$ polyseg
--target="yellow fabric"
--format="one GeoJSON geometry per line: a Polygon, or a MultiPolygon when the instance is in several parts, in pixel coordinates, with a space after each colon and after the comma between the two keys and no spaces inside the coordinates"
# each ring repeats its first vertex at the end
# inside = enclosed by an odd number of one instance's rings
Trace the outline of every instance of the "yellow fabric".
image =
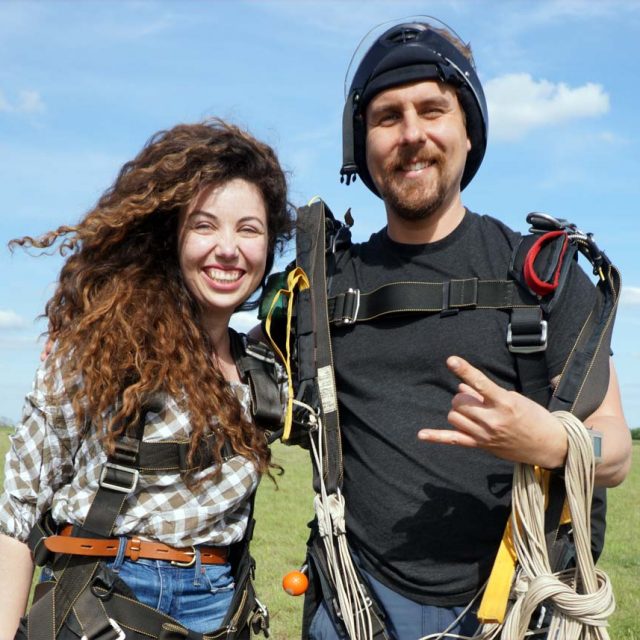
{"type": "Polygon", "coordinates": [[[294,393],[292,379],[290,341],[292,324],[294,296],[296,290],[301,291],[310,288],[309,280],[306,274],[300,267],[296,267],[287,275],[287,289],[281,289],[276,292],[270,307],[265,323],[265,330],[274,350],[279,356],[285,367],[287,375],[288,396],[282,440],[284,442],[289,439],[292,426],[292,416],[294,393]],[[287,318],[285,344],[285,354],[283,354],[271,335],[271,323],[272,315],[278,301],[282,295],[288,296],[287,311],[287,318]]]}
{"type": "Polygon", "coordinates": [[[502,623],[505,617],[508,599],[515,570],[517,557],[513,542],[511,520],[509,520],[499,547],[498,553],[477,614],[480,623],[502,623]]]}
{"type": "MultiPolygon", "coordinates": [[[[512,527],[512,522],[509,518],[480,606],[477,615],[480,623],[502,623],[505,618],[509,596],[517,562],[517,556],[513,542],[512,527]]],[[[535,466],[535,475],[542,487],[545,500],[545,510],[547,506],[551,472],[535,466]]],[[[565,499],[560,524],[566,524],[572,521],[567,503],[565,499]]]]}

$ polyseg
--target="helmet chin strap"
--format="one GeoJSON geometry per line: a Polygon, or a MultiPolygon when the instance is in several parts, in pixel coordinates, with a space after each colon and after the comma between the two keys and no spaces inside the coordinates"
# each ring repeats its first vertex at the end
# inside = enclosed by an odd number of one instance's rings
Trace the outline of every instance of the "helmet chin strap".
{"type": "Polygon", "coordinates": [[[340,183],[344,182],[346,178],[346,184],[349,185],[353,179],[355,182],[358,168],[355,161],[353,139],[354,141],[354,128],[353,124],[356,116],[355,112],[356,104],[359,100],[359,94],[353,91],[348,97],[343,113],[343,120],[342,124],[343,136],[343,163],[340,172],[340,183]]]}

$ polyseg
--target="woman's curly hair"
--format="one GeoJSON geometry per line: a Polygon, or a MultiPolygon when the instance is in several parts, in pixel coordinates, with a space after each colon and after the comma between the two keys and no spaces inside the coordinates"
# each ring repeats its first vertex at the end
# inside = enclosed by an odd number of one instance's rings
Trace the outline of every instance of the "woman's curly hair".
{"type": "Polygon", "coordinates": [[[286,179],[273,150],[236,126],[215,119],[198,124],[182,125],[155,134],[135,158],[123,166],[113,185],[105,192],[91,211],[76,226],[63,226],[36,239],[28,236],[9,243],[26,247],[48,248],[62,238],[58,250],[66,258],[56,291],[46,306],[50,335],[56,342],[55,358],[67,387],[73,389],[73,406],[80,424],[93,423],[103,436],[106,449],[112,452],[117,438],[139,422],[150,399],[157,393],[169,393],[189,412],[192,430],[189,463],[201,458],[196,452],[207,445],[204,435],[213,434],[212,459],[219,464],[223,445],[227,439],[235,451],[252,459],[261,473],[268,470],[270,457],[263,433],[244,418],[240,403],[225,380],[213,357],[213,347],[199,320],[197,306],[184,285],[178,261],[178,215],[204,187],[216,187],[239,177],[257,186],[263,196],[268,216],[268,255],[263,283],[273,265],[275,253],[291,235],[293,216],[287,197],[286,179]]]}

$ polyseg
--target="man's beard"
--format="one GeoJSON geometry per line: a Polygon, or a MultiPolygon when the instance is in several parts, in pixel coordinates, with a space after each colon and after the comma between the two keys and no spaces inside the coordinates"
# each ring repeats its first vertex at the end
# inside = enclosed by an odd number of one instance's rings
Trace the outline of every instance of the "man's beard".
{"type": "Polygon", "coordinates": [[[396,161],[386,171],[384,180],[379,189],[387,208],[400,218],[408,221],[423,220],[428,218],[441,209],[447,197],[447,189],[448,177],[442,157],[428,159],[432,164],[426,169],[437,174],[427,183],[416,179],[416,184],[412,185],[399,177],[398,168],[404,163],[396,161]]]}

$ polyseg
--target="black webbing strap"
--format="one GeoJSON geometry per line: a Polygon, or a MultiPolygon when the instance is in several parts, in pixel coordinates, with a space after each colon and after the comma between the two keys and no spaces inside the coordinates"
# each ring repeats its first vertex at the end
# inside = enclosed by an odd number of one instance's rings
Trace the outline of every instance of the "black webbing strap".
{"type": "MultiPolygon", "coordinates": [[[[140,442],[138,471],[142,474],[165,472],[186,472],[210,466],[213,462],[212,448],[215,444],[216,437],[213,433],[203,436],[201,444],[195,454],[194,462],[190,465],[187,458],[191,444],[190,440],[168,442],[156,441],[140,442]]],[[[221,453],[223,462],[236,455],[229,441],[225,440],[221,453]]]]}
{"type": "MultiPolygon", "coordinates": [[[[202,638],[202,634],[191,633],[182,625],[175,620],[157,610],[132,600],[124,595],[115,592],[111,593],[103,587],[99,586],[94,589],[97,598],[87,589],[78,600],[76,611],[79,617],[84,613],[88,613],[94,609],[96,600],[104,609],[108,627],[102,622],[90,622],[86,631],[89,638],[94,638],[88,633],[91,631],[98,634],[103,630],[108,633],[110,620],[128,621],[117,625],[127,633],[129,626],[139,633],[152,638],[184,638],[202,638]]],[[[97,635],[96,640],[101,636],[97,635]]]]}
{"type": "MultiPolygon", "coordinates": [[[[596,287],[596,302],[574,346],[549,404],[550,411],[562,410],[569,411],[583,420],[593,413],[601,404],[608,387],[609,377],[610,342],[621,285],[620,275],[617,269],[607,261],[602,270],[603,277],[596,287]]],[[[558,545],[558,533],[561,510],[559,505],[564,504],[565,492],[564,484],[558,478],[551,484],[549,494],[549,511],[545,521],[545,531],[550,557],[561,555],[558,545]]],[[[591,514],[592,524],[592,552],[596,560],[603,548],[606,511],[606,489],[596,488],[593,495],[591,514]]]]}
{"type": "Polygon", "coordinates": [[[279,428],[283,424],[284,410],[277,378],[275,359],[275,355],[269,347],[259,342],[250,340],[244,341],[239,334],[230,329],[231,343],[231,350],[241,377],[248,380],[251,396],[251,413],[256,424],[262,427],[274,430],[279,428]]]}
{"type": "Polygon", "coordinates": [[[566,410],[583,419],[595,411],[601,403],[608,387],[610,346],[611,336],[621,288],[621,279],[618,270],[609,263],[603,269],[604,278],[596,286],[596,302],[580,334],[553,395],[550,410],[566,410]]]}
{"type": "MultiPolygon", "coordinates": [[[[137,429],[136,438],[122,438],[116,443],[114,452],[103,466],[98,489],[82,527],[74,527],[74,533],[81,536],[103,538],[110,537],[117,518],[127,497],[136,488],[138,477],[138,451],[143,433],[145,412],[137,429]]],[[[29,640],[54,640],[82,593],[88,589],[101,562],[96,557],[61,555],[54,566],[56,586],[34,605],[30,611],[29,640]]],[[[94,606],[84,619],[78,619],[84,631],[87,626],[100,632],[96,639],[84,632],[89,640],[118,640],[122,637],[110,622],[99,600],[93,598],[94,606]]]]}
{"type": "MultiPolygon", "coordinates": [[[[312,371],[316,390],[322,412],[325,452],[323,475],[327,492],[334,493],[342,484],[343,473],[342,462],[342,450],[337,397],[334,374],[327,302],[327,274],[325,236],[327,223],[324,203],[318,200],[306,207],[302,207],[298,213],[297,254],[298,264],[307,274],[310,284],[310,290],[302,292],[299,301],[302,305],[308,304],[309,313],[298,313],[299,324],[298,337],[302,339],[303,352],[298,354],[303,374],[312,371]],[[308,343],[310,338],[315,339],[313,347],[308,343]]],[[[314,480],[315,489],[319,491],[318,483],[314,480]]]]}
{"type": "Polygon", "coordinates": [[[547,326],[546,317],[561,295],[566,279],[571,261],[576,251],[576,247],[572,245],[567,249],[564,245],[567,237],[563,236],[545,244],[537,254],[535,262],[536,272],[541,280],[551,282],[558,274],[558,283],[554,294],[542,299],[529,289],[524,273],[526,261],[532,248],[540,236],[539,232],[521,237],[513,252],[509,267],[509,274],[518,289],[520,299],[530,306],[513,308],[510,313],[510,320],[507,339],[508,348],[513,354],[518,372],[519,392],[543,406],[548,407],[552,392],[546,355],[547,337],[547,326]]]}
{"type": "Polygon", "coordinates": [[[513,309],[511,313],[507,342],[510,350],[513,354],[518,374],[519,390],[522,394],[541,405],[547,407],[551,396],[551,384],[546,356],[547,324],[543,319],[543,314],[540,306],[513,309]]]}
{"type": "MultiPolygon", "coordinates": [[[[583,420],[596,410],[601,403],[607,390],[609,377],[609,348],[620,288],[620,277],[617,270],[599,249],[588,235],[588,241],[574,241],[564,260],[557,290],[551,298],[542,300],[540,308],[549,312],[561,296],[570,260],[578,249],[586,256],[600,277],[596,290],[596,297],[593,308],[582,329],[565,365],[558,384],[552,394],[544,351],[514,353],[520,381],[522,393],[552,411],[561,410],[569,411],[583,420]]],[[[548,505],[545,516],[545,533],[552,569],[564,569],[566,546],[560,536],[560,521],[566,494],[562,477],[554,473],[549,486],[548,505]]],[[[600,554],[604,541],[604,527],[606,508],[606,490],[595,488],[592,504],[592,550],[595,558],[600,554]]],[[[560,241],[547,245],[536,261],[536,268],[548,281],[556,267],[560,241]]],[[[535,236],[525,236],[514,254],[511,274],[525,287],[521,277],[522,267],[528,249],[535,240],[535,236]]],[[[532,316],[529,320],[532,332],[538,320],[532,316]]],[[[522,334],[526,334],[526,321],[521,318],[522,334]]],[[[516,308],[512,313],[512,324],[516,315],[524,312],[516,308]]]]}
{"type": "Polygon", "coordinates": [[[418,313],[423,314],[452,310],[475,309],[501,309],[505,310],[532,304],[524,301],[519,287],[511,280],[497,280],[485,281],[474,278],[440,282],[421,282],[415,281],[390,283],[366,293],[351,289],[331,297],[328,301],[329,318],[332,324],[351,324],[355,322],[368,322],[387,315],[418,313]]]}

